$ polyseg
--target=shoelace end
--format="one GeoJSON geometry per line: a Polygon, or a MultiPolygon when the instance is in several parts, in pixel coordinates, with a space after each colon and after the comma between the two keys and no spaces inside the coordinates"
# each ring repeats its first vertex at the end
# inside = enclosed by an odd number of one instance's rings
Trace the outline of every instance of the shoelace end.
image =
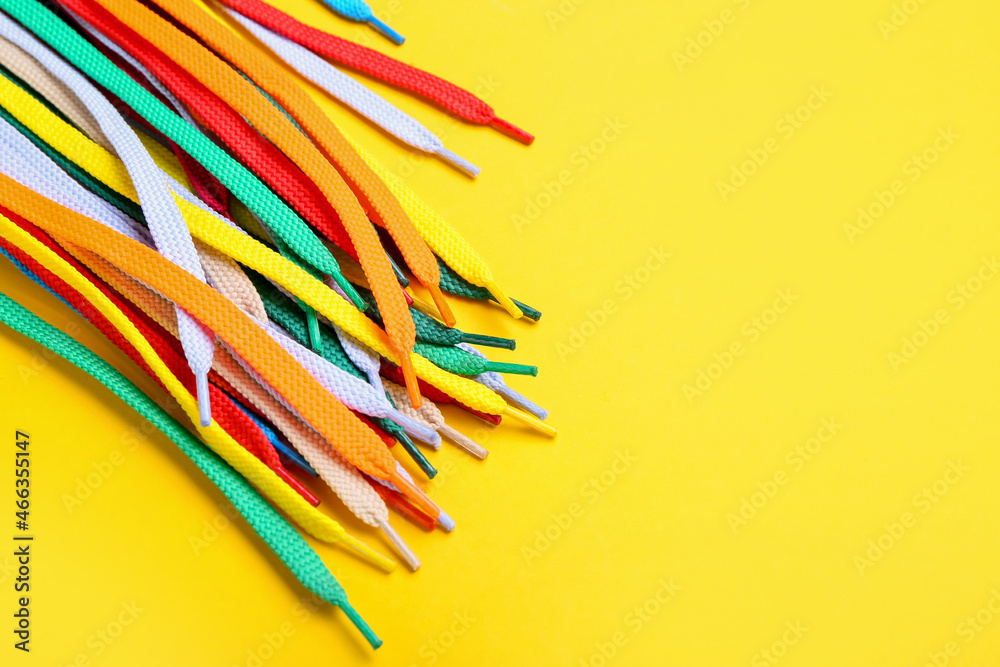
{"type": "Polygon", "coordinates": [[[525,314],[521,308],[502,290],[499,287],[494,281],[490,280],[483,285],[490,293],[494,298],[514,319],[521,319],[525,314]]]}
{"type": "Polygon", "coordinates": [[[481,172],[481,168],[446,148],[442,145],[437,151],[437,155],[445,160],[472,178],[476,178],[481,172]]]}
{"type": "Polygon", "coordinates": [[[521,364],[488,361],[484,369],[488,372],[493,372],[514,374],[523,375],[537,376],[538,372],[538,367],[521,364]]]}
{"type": "Polygon", "coordinates": [[[531,145],[534,140],[534,136],[529,133],[506,121],[495,116],[488,124],[492,127],[522,143],[526,145],[531,145]]]}
{"type": "Polygon", "coordinates": [[[196,373],[196,386],[200,425],[204,428],[208,428],[212,423],[212,416],[208,377],[207,373],[196,373]]]}
{"type": "Polygon", "coordinates": [[[278,477],[305,499],[308,503],[314,507],[318,507],[321,501],[313,494],[293,476],[285,469],[280,467],[274,471],[278,477]]]}
{"type": "Polygon", "coordinates": [[[378,526],[395,549],[408,565],[412,571],[417,571],[421,566],[421,562],[403,539],[387,520],[378,521],[378,526]]]}
{"type": "Polygon", "coordinates": [[[505,414],[514,418],[530,426],[536,430],[550,437],[554,437],[557,433],[557,428],[543,422],[533,415],[529,413],[512,406],[508,405],[505,410],[505,414]]]}
{"type": "Polygon", "coordinates": [[[519,407],[543,421],[549,416],[549,411],[536,404],[526,397],[506,385],[503,385],[496,391],[509,402],[514,403],[519,407]]]}
{"type": "Polygon", "coordinates": [[[394,472],[389,481],[393,483],[400,492],[419,510],[430,517],[436,520],[442,511],[423,491],[411,481],[405,477],[398,470],[394,472]]]}
{"type": "Polygon", "coordinates": [[[444,323],[450,328],[454,328],[457,322],[449,304],[439,285],[426,286],[431,295],[444,323]]]}
{"type": "Polygon", "coordinates": [[[339,271],[331,276],[335,282],[343,291],[358,310],[363,312],[367,309],[368,305],[357,291],[352,283],[349,282],[339,271]]]}
{"type": "Polygon", "coordinates": [[[480,460],[485,459],[489,453],[487,450],[470,438],[447,424],[445,424],[439,427],[439,432],[456,445],[466,451],[473,456],[480,460]]]}
{"type": "Polygon", "coordinates": [[[340,535],[340,544],[347,548],[364,560],[374,565],[385,572],[392,572],[396,566],[395,562],[387,557],[371,548],[367,544],[345,532],[340,535]]]}
{"type": "Polygon", "coordinates": [[[382,646],[383,642],[363,619],[345,599],[343,602],[338,605],[345,614],[362,634],[372,647],[373,649],[377,649],[382,646]]]}
{"type": "Polygon", "coordinates": [[[376,30],[396,45],[402,45],[405,41],[405,37],[404,37],[385,23],[373,15],[367,22],[376,30]]]}
{"type": "Polygon", "coordinates": [[[399,351],[400,360],[400,364],[411,405],[415,409],[419,409],[422,404],[422,397],[420,393],[418,382],[408,351],[399,351]]]}
{"type": "Polygon", "coordinates": [[[463,332],[462,337],[462,342],[471,344],[503,349],[514,350],[516,347],[516,341],[512,339],[503,338],[485,335],[468,333],[463,332]]]}
{"type": "Polygon", "coordinates": [[[456,527],[456,522],[448,515],[442,511],[438,517],[437,520],[438,525],[447,532],[453,532],[456,527]]]}

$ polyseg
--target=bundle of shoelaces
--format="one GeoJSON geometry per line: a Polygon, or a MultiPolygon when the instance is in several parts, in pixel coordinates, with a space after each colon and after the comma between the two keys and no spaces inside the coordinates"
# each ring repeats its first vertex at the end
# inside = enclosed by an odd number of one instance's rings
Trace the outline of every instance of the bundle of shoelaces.
{"type": "MultiPolygon", "coordinates": [[[[485,458],[487,450],[446,423],[438,403],[466,411],[495,426],[506,416],[549,436],[547,412],[505,384],[502,373],[537,374],[535,367],[490,361],[478,347],[515,348],[513,340],[458,330],[449,298],[492,302],[497,313],[537,320],[541,313],[505,295],[481,256],[446,221],[342,131],[293,77],[295,72],[410,147],[439,157],[474,178],[478,167],[447,149],[431,131],[359,82],[365,78],[387,83],[469,123],[490,126],[528,145],[532,136],[496,115],[489,105],[455,84],[360,45],[310,27],[260,0],[71,0],[0,0],[0,251],[20,270],[93,324],[178,403],[175,417],[93,352],[0,292],[0,321],[85,370],[163,432],[207,475],[306,588],[341,609],[376,649],[382,642],[349,604],[345,592],[303,535],[341,546],[387,572],[396,564],[318,508],[317,485],[327,484],[344,507],[380,535],[413,571],[421,562],[391,524],[389,511],[428,530],[453,531],[455,523],[422,488],[419,478],[437,474],[425,452],[439,450],[443,437],[474,457],[485,458]]],[[[403,40],[361,0],[324,0],[336,14],[366,23],[399,45],[403,40]]]]}

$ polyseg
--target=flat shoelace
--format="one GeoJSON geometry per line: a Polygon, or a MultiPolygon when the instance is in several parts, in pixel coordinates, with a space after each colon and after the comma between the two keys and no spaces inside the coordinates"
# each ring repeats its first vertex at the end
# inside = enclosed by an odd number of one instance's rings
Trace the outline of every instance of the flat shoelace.
{"type": "MultiPolygon", "coordinates": [[[[394,568],[394,563],[344,531],[341,526],[317,510],[291,489],[271,470],[249,452],[234,441],[214,420],[209,427],[198,427],[198,431],[207,444],[312,535],[323,541],[343,544],[369,561],[388,571],[394,568]]],[[[17,246],[91,302],[121,333],[135,349],[190,418],[194,419],[198,414],[195,399],[171,372],[133,325],[98,288],[58,256],[6,217],[0,215],[0,236],[17,246]]],[[[196,285],[202,285],[185,273],[177,270],[196,285]]],[[[158,254],[148,251],[152,257],[161,258],[158,254]]],[[[0,182],[11,182],[4,177],[0,177],[0,182]]]]}
{"type": "MultiPolygon", "coordinates": [[[[328,288],[300,268],[213,216],[183,200],[178,201],[194,236],[234,259],[275,281],[366,345],[388,359],[393,360],[398,358],[382,331],[362,314],[350,306],[328,288]]],[[[0,76],[0,104],[40,137],[44,146],[57,146],[60,152],[121,195],[134,200],[134,191],[121,162],[68,125],[7,80],[0,76]]],[[[436,396],[447,396],[446,402],[453,402],[453,395],[468,409],[484,414],[497,415],[507,413],[523,420],[516,412],[510,412],[506,404],[498,395],[476,382],[446,373],[418,355],[414,355],[412,362],[425,390],[434,390],[436,396]]],[[[498,417],[487,417],[498,424],[498,417]]],[[[436,401],[446,400],[430,396],[436,401]]]]}
{"type": "Polygon", "coordinates": [[[223,4],[321,55],[372,77],[413,93],[435,103],[468,122],[491,126],[526,144],[533,142],[533,136],[508,122],[498,118],[491,107],[471,93],[436,76],[398,61],[373,50],[305,25],[285,13],[259,0],[220,0],[223,4]]]}
{"type": "MultiPolygon", "coordinates": [[[[193,393],[195,379],[184,366],[178,349],[150,322],[145,319],[86,271],[96,269],[86,256],[74,258],[64,249],[57,246],[48,238],[39,238],[40,231],[27,228],[27,223],[17,221],[29,232],[95,285],[133,324],[188,391],[193,393]],[[85,264],[87,268],[82,267],[78,262],[85,264]]],[[[313,506],[319,502],[313,495],[285,470],[263,433],[241,415],[232,401],[214,386],[210,385],[210,392],[215,408],[213,418],[236,442],[252,453],[313,506]]],[[[136,351],[108,320],[77,292],[18,248],[9,246],[6,250],[13,255],[52,292],[61,298],[96,327],[150,376],[159,382],[157,377],[136,351]]]]}
{"type": "MultiPolygon", "coordinates": [[[[509,402],[528,412],[541,420],[548,419],[549,412],[515,390],[506,385],[504,378],[498,372],[486,371],[474,376],[476,381],[492,389],[502,396],[509,402]]],[[[472,354],[486,358],[484,354],[472,345],[460,342],[457,346],[472,354]]]]}
{"type": "MultiPolygon", "coordinates": [[[[304,91],[268,56],[223,26],[189,0],[156,0],[157,4],[192,31],[273,97],[301,126],[322,150],[324,155],[336,166],[372,219],[387,229],[416,277],[430,290],[445,322],[455,321],[439,287],[439,269],[424,241],[392,193],[361,158],[333,122],[304,91]]],[[[272,135],[263,118],[255,120],[248,114],[254,124],[280,146],[286,141],[302,154],[288,153],[316,181],[311,158],[312,144],[296,131],[288,135],[282,114],[267,104],[266,119],[278,121],[273,129],[279,135],[272,135]]],[[[189,71],[233,76],[229,67],[219,68],[219,62],[212,57],[200,58],[203,48],[191,39],[193,46],[173,53],[189,71]]],[[[375,278],[373,285],[380,304],[385,300],[381,292],[382,273],[371,274],[362,248],[358,247],[358,253],[369,279],[375,278]]],[[[353,240],[361,230],[352,228],[353,219],[340,213],[353,240]]],[[[172,44],[161,39],[156,45],[167,50],[172,44]]],[[[116,2],[125,3],[129,0],[99,0],[104,3],[116,2]]],[[[161,37],[155,31],[150,37],[161,37]]],[[[234,80],[233,85],[246,84],[234,80]]],[[[393,311],[392,318],[401,316],[393,311]]],[[[239,100],[229,100],[232,105],[239,100]]],[[[248,101],[256,101],[251,95],[248,101]]]]}
{"type": "Polygon", "coordinates": [[[114,148],[104,135],[98,123],[87,109],[65,84],[61,82],[24,51],[8,40],[0,36],[0,63],[54,105],[93,140],[106,149],[113,152],[114,148]]]}
{"type": "MultiPolygon", "coordinates": [[[[412,335],[406,311],[397,312],[402,301],[387,259],[375,233],[358,201],[369,204],[366,212],[389,231],[413,272],[433,294],[446,320],[452,315],[439,290],[439,271],[430,251],[394,198],[343,138],[326,157],[251,85],[212,53],[159,16],[133,0],[62,0],[73,6],[99,4],[111,13],[98,27],[121,43],[128,33],[115,25],[119,20],[147,40],[160,51],[206,85],[285,153],[320,188],[337,211],[351,238],[367,274],[377,288],[376,293],[380,303],[386,302],[394,314],[387,323],[393,342],[408,351],[412,345],[412,335]],[[338,167],[333,169],[327,157],[338,167]]],[[[195,32],[200,28],[216,40],[206,39],[216,48],[239,64],[256,80],[259,68],[270,67],[272,78],[281,74],[261,53],[255,59],[252,47],[216,22],[212,34],[204,28],[212,18],[187,1],[160,0],[160,4],[187,18],[193,11],[184,13],[175,6],[200,12],[201,21],[191,20],[195,32]]],[[[140,59],[153,56],[149,49],[131,50],[140,59]]],[[[270,90],[266,81],[258,81],[265,90],[270,90]]],[[[99,17],[98,11],[84,18],[99,17]]]]}
{"type": "MultiPolygon", "coordinates": [[[[12,15],[75,65],[125,102],[196,159],[230,190],[241,198],[249,209],[270,225],[300,256],[325,274],[338,278],[339,270],[333,257],[300,218],[243,166],[124,73],[93,46],[51,12],[35,0],[0,0],[0,7],[12,15]]],[[[24,117],[18,116],[22,123],[32,126],[24,117]]],[[[7,108],[16,115],[18,110],[7,108]]]]}
{"type": "MultiPolygon", "coordinates": [[[[177,206],[159,175],[159,170],[134,133],[106,98],[78,72],[5,15],[0,14],[0,34],[33,57],[54,76],[61,80],[85,106],[98,123],[104,135],[115,147],[115,151],[122,159],[132,179],[152,237],[159,252],[196,278],[204,282],[205,276],[190,234],[177,206]]],[[[211,412],[207,376],[214,350],[214,338],[185,312],[178,308],[178,324],[186,358],[196,378],[201,425],[211,423],[211,412]]]]}
{"type": "Polygon", "coordinates": [[[440,511],[420,489],[402,477],[397,464],[375,435],[340,403],[335,400],[275,342],[239,309],[206,285],[197,281],[151,250],[84,217],[45,199],[4,176],[0,176],[0,203],[50,234],[95,253],[161,293],[210,328],[262,374],[268,383],[294,404],[299,413],[358,468],[380,479],[389,481],[406,492],[416,503],[429,509],[432,514],[440,511]]]}
{"type": "Polygon", "coordinates": [[[251,484],[213,454],[160,407],[113,367],[74,339],[45,322],[0,292],[0,321],[12,329],[40,344],[92,376],[160,430],[176,444],[222,492],[263,540],[306,588],[329,603],[342,609],[375,649],[383,643],[351,606],[344,590],[312,548],[286,520],[260,496],[251,484]]]}
{"type": "Polygon", "coordinates": [[[247,374],[230,355],[219,355],[217,360],[220,371],[238,394],[256,408],[280,430],[289,441],[319,474],[352,513],[368,525],[380,528],[414,571],[420,566],[420,562],[389,522],[388,510],[381,498],[354,467],[315,431],[299,419],[272,396],[247,374]]]}
{"type": "MultiPolygon", "coordinates": [[[[485,459],[489,452],[473,440],[446,423],[443,415],[433,401],[428,400],[418,409],[409,408],[411,416],[428,424],[452,442],[480,460],[485,459]]],[[[404,389],[393,382],[386,382],[386,390],[395,400],[404,389]]],[[[408,406],[402,405],[400,410],[407,411],[408,406]]]]}
{"type": "Polygon", "coordinates": [[[441,157],[471,176],[478,176],[481,169],[448,149],[439,138],[415,119],[397,108],[380,96],[337,69],[308,49],[270,30],[237,12],[226,7],[225,11],[303,76],[325,90],[337,99],[405,143],[418,149],[441,157]]]}

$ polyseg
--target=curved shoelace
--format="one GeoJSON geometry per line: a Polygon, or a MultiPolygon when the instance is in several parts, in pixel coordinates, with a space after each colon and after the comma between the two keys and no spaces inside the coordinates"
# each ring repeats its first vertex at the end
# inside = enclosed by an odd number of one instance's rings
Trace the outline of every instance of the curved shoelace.
{"type": "Polygon", "coordinates": [[[303,24],[287,14],[259,0],[219,0],[225,5],[323,56],[384,82],[408,91],[437,104],[470,123],[490,126],[526,144],[533,142],[533,136],[508,122],[498,118],[492,108],[473,94],[438,77],[367,48],[303,24]]]}
{"type": "MultiPolygon", "coordinates": [[[[331,292],[329,288],[298,267],[212,215],[178,198],[192,234],[198,239],[280,284],[290,292],[385,358],[394,361],[399,358],[382,331],[367,318],[331,292]]],[[[4,78],[0,77],[0,104],[34,132],[48,145],[55,146],[75,163],[85,166],[88,172],[119,193],[134,200],[134,191],[120,162],[4,78]]],[[[444,372],[419,355],[414,355],[411,360],[416,373],[423,381],[420,386],[454,402],[453,395],[466,408],[497,424],[500,418],[489,415],[507,414],[546,434],[553,434],[554,430],[507,404],[497,394],[476,382],[444,372]]]]}
{"type": "MultiPolygon", "coordinates": [[[[159,91],[167,83],[171,99],[163,98],[174,107],[182,106],[173,95],[175,93],[192,108],[197,109],[199,117],[215,135],[221,137],[238,158],[245,163],[300,214],[318,229],[335,238],[340,238],[333,229],[337,215],[317,185],[304,175],[287,156],[269,142],[238,113],[221,99],[148,42],[93,3],[67,1],[73,8],[86,16],[82,24],[109,33],[118,43],[114,49],[117,54],[123,46],[129,50],[128,64],[138,57],[142,71],[135,71],[146,80],[158,81],[154,88],[159,91]]],[[[299,253],[278,230],[274,230],[279,244],[286,243],[293,252],[299,253]]],[[[178,111],[192,129],[197,128],[189,114],[178,111]]],[[[348,286],[346,293],[350,298],[355,299],[348,286]]],[[[353,195],[347,193],[348,200],[353,202],[353,195]]]]}
{"type": "Polygon", "coordinates": [[[326,91],[331,95],[403,142],[419,150],[439,156],[474,178],[480,174],[480,168],[446,148],[440,138],[415,119],[399,109],[380,96],[337,69],[308,49],[274,32],[233,10],[224,10],[301,75],[326,91]]]}
{"type": "Polygon", "coordinates": [[[327,602],[342,609],[375,649],[383,643],[349,603],[346,592],[312,548],[284,518],[261,497],[251,484],[213,454],[160,407],[113,367],[74,339],[45,322],[4,294],[0,293],[0,320],[7,326],[50,350],[93,377],[161,431],[181,449],[229,500],[261,538],[305,587],[327,602]]]}
{"type": "MultiPolygon", "coordinates": [[[[516,405],[543,421],[548,418],[549,412],[515,390],[506,385],[504,378],[498,372],[486,371],[476,375],[475,380],[492,389],[504,397],[507,401],[516,405]]],[[[485,358],[484,354],[476,348],[466,343],[461,343],[457,346],[471,354],[485,358]]]]}
{"type": "MultiPolygon", "coordinates": [[[[309,332],[300,312],[292,306],[292,299],[262,278],[254,278],[264,302],[269,317],[302,346],[315,337],[315,352],[325,361],[364,384],[365,374],[352,360],[346,350],[347,345],[338,333],[333,332],[327,321],[314,332],[309,332]]],[[[429,478],[434,478],[438,472],[409,438],[406,430],[395,421],[382,417],[372,417],[372,426],[385,432],[386,445],[393,446],[392,438],[399,442],[406,452],[429,478]]],[[[385,407],[394,410],[398,407],[386,399],[379,376],[378,385],[368,385],[380,403],[386,401],[385,407]]],[[[439,441],[439,437],[429,431],[419,437],[433,445],[439,441]]],[[[360,356],[358,361],[367,366],[360,356]]],[[[380,368],[380,364],[376,359],[375,364],[380,368]]]]}
{"type": "Polygon", "coordinates": [[[403,44],[405,40],[403,36],[375,16],[370,6],[362,0],[323,0],[324,3],[340,16],[354,21],[367,23],[388,39],[397,45],[403,44]]]}
{"type": "Polygon", "coordinates": [[[248,375],[230,355],[218,355],[218,366],[220,371],[236,392],[257,409],[283,433],[289,441],[319,474],[352,513],[368,525],[380,529],[413,570],[420,568],[420,562],[389,522],[388,510],[381,498],[354,467],[347,462],[338,452],[315,431],[307,426],[248,375]]]}
{"type": "MultiPolygon", "coordinates": [[[[337,523],[317,510],[288,486],[270,469],[232,439],[214,420],[209,427],[197,427],[199,433],[207,444],[313,536],[325,542],[342,544],[367,560],[390,572],[395,564],[349,534],[337,523]]],[[[197,416],[197,405],[193,397],[170,371],[149,344],[132,324],[99,289],[48,248],[4,216],[0,216],[0,236],[19,248],[86,298],[127,339],[190,418],[197,416]]],[[[0,182],[11,183],[8,179],[0,176],[0,182]]],[[[150,257],[161,257],[149,250],[150,257]]],[[[196,285],[202,284],[189,278],[196,285]]],[[[180,275],[189,275],[179,270],[180,275]]]]}
{"type": "MultiPolygon", "coordinates": [[[[449,440],[475,457],[481,460],[486,458],[488,451],[469,437],[447,424],[441,411],[432,401],[428,400],[418,409],[409,408],[410,415],[414,418],[420,420],[429,425],[449,440]]],[[[386,391],[396,400],[403,388],[392,382],[386,382],[386,391]]],[[[408,406],[403,405],[400,409],[406,412],[408,406]]]]}
{"type": "MultiPolygon", "coordinates": [[[[204,283],[205,276],[190,234],[177,206],[159,175],[159,170],[132,130],[105,97],[78,72],[5,15],[0,14],[0,34],[34,58],[54,76],[63,82],[86,107],[125,164],[135,187],[150,232],[158,251],[181,268],[204,283]]],[[[214,352],[214,337],[182,310],[177,309],[178,323],[185,356],[196,378],[200,422],[204,427],[212,421],[207,375],[214,352]]]]}
{"type": "MultiPolygon", "coordinates": [[[[293,248],[299,256],[324,273],[343,281],[333,257],[300,218],[279,198],[243,166],[124,73],[94,47],[50,11],[35,0],[0,0],[0,6],[80,69],[122,100],[197,160],[235,194],[293,248]]],[[[25,124],[31,126],[16,110],[7,108],[25,124]]]]}
{"type": "MultiPolygon", "coordinates": [[[[439,269],[427,245],[392,193],[359,155],[333,122],[304,90],[286,75],[282,68],[261,50],[239,37],[189,0],[156,0],[157,4],[198,36],[252,80],[297,121],[344,177],[371,218],[389,232],[413,273],[432,294],[438,309],[446,323],[455,321],[450,309],[439,288],[439,269]]],[[[247,113],[254,125],[280,146],[316,181],[317,175],[310,170],[311,151],[316,150],[272,104],[261,109],[269,124],[264,126],[265,118],[255,119],[247,113]],[[291,153],[282,146],[282,141],[290,142],[301,155],[291,153]]],[[[199,72],[203,78],[234,76],[233,71],[196,42],[177,32],[186,48],[170,53],[192,73],[199,72]]],[[[155,30],[149,37],[161,49],[167,51],[174,45],[155,30]]],[[[137,19],[130,24],[137,27],[143,18],[158,19],[157,15],[136,9],[137,19]]],[[[345,225],[353,240],[358,230],[352,229],[353,220],[344,218],[345,225]]],[[[357,249],[366,273],[372,279],[361,247],[357,249]]],[[[124,4],[129,0],[98,0],[107,6],[114,2],[124,4]]],[[[377,288],[376,292],[380,305],[385,300],[377,288]]],[[[234,81],[232,86],[249,85],[244,81],[234,81]]],[[[260,97],[247,94],[248,101],[255,101],[260,97]]],[[[226,99],[236,107],[239,99],[226,99]]],[[[228,89],[217,90],[221,94],[231,94],[228,89]]]]}
{"type": "MultiPolygon", "coordinates": [[[[75,256],[22,220],[15,220],[24,229],[60,257],[75,270],[94,284],[131,322],[188,391],[193,393],[195,385],[194,376],[185,367],[177,345],[170,342],[165,333],[126,304],[90,273],[102,274],[94,264],[103,261],[84,252],[75,256]]],[[[213,417],[223,429],[241,446],[255,456],[315,508],[320,501],[284,468],[264,434],[243,416],[229,397],[210,383],[209,390],[215,409],[213,417]]],[[[76,291],[15,246],[8,248],[49,291],[58,296],[89,321],[141,368],[148,375],[158,382],[160,381],[138,353],[108,320],[76,291]]]]}
{"type": "MultiPolygon", "coordinates": [[[[439,287],[439,270],[432,254],[395,199],[343,138],[326,157],[252,85],[199,43],[147,8],[132,0],[60,0],[67,5],[95,10],[82,12],[86,20],[95,20],[98,28],[128,49],[184,99],[184,94],[153,65],[157,50],[169,59],[162,64],[168,68],[174,63],[205,85],[248,121],[288,157],[318,186],[337,211],[350,236],[380,302],[390,308],[387,326],[395,345],[404,353],[412,349],[412,327],[387,257],[359,202],[367,202],[369,214],[389,232],[414,274],[432,293],[444,320],[454,320],[439,287]],[[156,48],[144,47],[129,35],[130,28],[156,48]],[[107,11],[99,13],[93,5],[101,5],[107,11]]],[[[268,67],[275,78],[276,65],[216,21],[213,36],[222,32],[222,39],[206,40],[256,80],[259,68],[268,67]]],[[[193,21],[196,32],[212,19],[188,1],[159,0],[176,12],[176,4],[200,12],[202,21],[193,21]]],[[[206,104],[212,99],[202,95],[198,98],[200,112],[207,121],[206,104]]],[[[214,128],[235,149],[240,143],[225,138],[227,131],[214,128]]],[[[263,89],[271,91],[265,81],[258,81],[263,89]]],[[[412,401],[419,405],[419,396],[411,396],[412,401]]]]}
{"type": "MultiPolygon", "coordinates": [[[[0,143],[5,149],[0,156],[6,174],[55,201],[150,246],[152,242],[147,231],[117,209],[82,186],[7,121],[0,118],[0,143]]],[[[266,317],[263,305],[252,284],[232,259],[197,241],[196,248],[209,284],[251,315],[260,318],[266,317]]],[[[183,189],[173,183],[172,190],[184,193],[183,189]]],[[[195,197],[189,197],[187,201],[193,201],[205,208],[195,197]]]]}
{"type": "Polygon", "coordinates": [[[98,123],[87,109],[66,85],[53,76],[33,58],[7,39],[0,37],[0,63],[59,109],[63,114],[92,139],[107,150],[114,152],[114,148],[104,135],[98,123]]]}
{"type": "MultiPolygon", "coordinates": [[[[439,266],[441,277],[441,286],[444,291],[451,294],[477,300],[491,300],[503,305],[500,299],[489,290],[484,287],[474,284],[459,274],[444,261],[440,261],[439,266]]],[[[508,300],[526,317],[533,321],[538,321],[542,315],[540,311],[512,298],[508,300]]]]}
{"type": "Polygon", "coordinates": [[[246,315],[233,304],[203,283],[197,281],[151,250],[90,220],[36,194],[4,176],[0,176],[0,203],[50,234],[95,253],[176,303],[213,331],[256,369],[272,387],[293,404],[298,412],[348,459],[361,470],[396,485],[416,503],[434,514],[440,511],[424,492],[401,475],[398,465],[376,436],[348,410],[328,394],[319,383],[246,315]]]}

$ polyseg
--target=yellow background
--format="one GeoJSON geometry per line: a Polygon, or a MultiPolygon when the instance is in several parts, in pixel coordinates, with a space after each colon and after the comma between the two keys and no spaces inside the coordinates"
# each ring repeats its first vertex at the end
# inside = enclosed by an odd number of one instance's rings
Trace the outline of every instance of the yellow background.
{"type": "MultiPolygon", "coordinates": [[[[561,434],[552,442],[513,425],[489,430],[451,409],[448,418],[492,451],[482,464],[449,447],[430,457],[443,471],[428,488],[459,523],[454,534],[426,534],[397,517],[394,522],[425,563],[421,572],[382,575],[335,547],[316,546],[386,645],[373,655],[340,613],[294,610],[304,593],[245,525],[222,519],[221,496],[160,434],[130,445],[141,420],[95,382],[6,329],[0,334],[1,450],[12,459],[14,429],[31,432],[34,461],[34,651],[28,658],[10,648],[11,562],[0,555],[1,664],[92,665],[253,665],[264,648],[264,665],[852,665],[999,665],[1000,621],[988,606],[1000,583],[998,397],[1000,279],[989,281],[959,308],[957,293],[1000,248],[997,219],[999,7],[987,1],[908,0],[894,17],[894,1],[684,0],[679,2],[378,0],[372,5],[410,40],[398,50],[366,29],[337,20],[317,2],[298,0],[290,11],[312,24],[367,43],[481,93],[502,116],[538,135],[529,149],[486,129],[463,125],[396,91],[377,88],[442,136],[448,146],[484,168],[474,183],[435,160],[416,157],[332,103],[324,102],[336,118],[481,249],[510,293],[545,312],[538,325],[511,321],[497,309],[461,304],[457,310],[464,329],[516,337],[519,349],[493,358],[539,364],[541,375],[509,382],[547,407],[561,434]],[[62,499],[112,455],[121,463],[72,514],[62,499]],[[724,200],[717,185],[767,145],[769,159],[724,200]],[[849,226],[899,180],[894,202],[852,242],[849,226]],[[110,646],[97,638],[133,600],[143,610],[110,646]],[[954,139],[924,172],[912,163],[950,128],[954,139]],[[818,433],[828,439],[807,462],[794,452],[818,433]],[[896,369],[889,353],[902,354],[905,337],[923,345],[896,369]],[[768,312],[781,289],[794,298],[784,314],[768,312]],[[925,339],[920,332],[938,312],[947,320],[925,339]],[[781,120],[796,113],[808,118],[790,133],[781,120]],[[703,395],[684,394],[701,372],[703,395]],[[813,88],[830,93],[805,111],[813,88]],[[689,64],[677,59],[702,34],[689,64]],[[819,428],[831,418],[839,426],[833,438],[819,428]],[[196,556],[191,537],[207,538],[196,556]],[[652,252],[670,253],[661,267],[652,252]]],[[[0,261],[3,289],[59,327],[78,322],[65,308],[0,261]]],[[[0,486],[3,545],[13,532],[11,459],[0,486]]],[[[89,327],[80,326],[79,338],[136,378],[138,373],[89,327]]],[[[379,537],[348,517],[327,493],[324,509],[388,553],[379,537]]]]}

